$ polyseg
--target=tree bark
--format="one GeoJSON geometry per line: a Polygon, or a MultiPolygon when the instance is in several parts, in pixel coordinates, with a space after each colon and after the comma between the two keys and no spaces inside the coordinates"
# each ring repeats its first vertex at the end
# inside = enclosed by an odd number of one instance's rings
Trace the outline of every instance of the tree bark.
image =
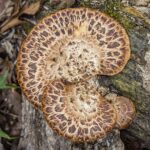
{"type": "MultiPolygon", "coordinates": [[[[131,125],[128,129],[121,131],[121,136],[125,144],[127,150],[133,149],[137,150],[146,148],[149,149],[150,145],[150,60],[150,28],[148,22],[145,18],[142,19],[131,12],[126,13],[122,10],[124,9],[116,10],[118,7],[117,3],[111,3],[111,1],[107,1],[106,5],[99,3],[95,5],[90,5],[94,3],[84,3],[86,6],[91,7],[102,8],[100,9],[112,16],[117,20],[124,26],[128,33],[130,39],[131,45],[131,58],[129,62],[123,71],[119,74],[115,76],[111,77],[102,76],[100,80],[100,84],[105,87],[107,87],[110,91],[129,98],[133,101],[136,107],[136,117],[131,125]]],[[[49,128],[44,120],[41,112],[33,108],[31,104],[30,105],[23,95],[22,110],[22,132],[18,148],[17,150],[84,150],[99,150],[97,149],[106,150],[124,150],[124,145],[120,138],[120,131],[115,130],[111,133],[104,139],[91,144],[76,144],[69,141],[57,135],[49,128]]]]}
{"type": "Polygon", "coordinates": [[[97,149],[106,150],[114,150],[112,149],[119,150],[124,150],[124,146],[120,138],[120,132],[117,130],[115,130],[111,133],[104,139],[91,144],[79,144],[73,143],[70,141],[59,136],[50,129],[43,117],[43,115],[41,111],[37,110],[28,102],[24,96],[23,95],[22,112],[22,129],[21,136],[18,148],[17,150],[84,150],[99,150],[97,149]]]}

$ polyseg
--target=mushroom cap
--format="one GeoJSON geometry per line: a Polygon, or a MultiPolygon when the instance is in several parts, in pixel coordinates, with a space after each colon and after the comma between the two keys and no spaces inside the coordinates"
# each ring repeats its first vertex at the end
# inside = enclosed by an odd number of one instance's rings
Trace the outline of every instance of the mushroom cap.
{"type": "Polygon", "coordinates": [[[121,96],[117,96],[113,103],[115,109],[117,114],[116,127],[120,129],[124,129],[128,127],[133,120],[135,116],[135,107],[132,101],[125,97],[121,96]]]}
{"type": "Polygon", "coordinates": [[[23,43],[20,50],[17,61],[17,77],[20,85],[24,93],[30,101],[37,106],[41,106],[41,101],[44,89],[47,85],[48,81],[59,80],[63,80],[71,83],[75,83],[80,81],[89,79],[89,78],[98,74],[103,75],[113,75],[119,73],[123,69],[127,62],[130,56],[130,46],[128,37],[126,32],[120,24],[108,16],[101,12],[96,10],[92,10],[88,8],[70,8],[61,10],[49,15],[39,22],[31,31],[26,39],[23,43]]]}
{"type": "Polygon", "coordinates": [[[113,106],[109,103],[101,96],[97,90],[96,86],[95,86],[89,82],[81,82],[74,84],[69,85],[65,84],[61,81],[55,81],[57,80],[50,82],[49,87],[48,85],[44,93],[45,96],[43,97],[42,104],[43,109],[42,110],[49,125],[54,131],[63,136],[75,142],[92,142],[98,139],[99,138],[101,138],[105,137],[108,132],[112,130],[116,122],[116,113],[113,106]]]}

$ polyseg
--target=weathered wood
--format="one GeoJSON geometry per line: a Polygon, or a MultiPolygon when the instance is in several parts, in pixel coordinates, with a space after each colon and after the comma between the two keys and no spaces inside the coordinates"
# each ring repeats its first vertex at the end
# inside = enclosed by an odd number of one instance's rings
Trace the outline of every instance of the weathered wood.
{"type": "MultiPolygon", "coordinates": [[[[100,80],[101,85],[109,88],[109,90],[132,99],[136,107],[137,112],[136,117],[130,127],[122,132],[122,136],[125,142],[130,145],[139,144],[140,149],[150,147],[150,62],[150,29],[147,23],[136,16],[135,17],[127,13],[123,15],[118,11],[122,11],[124,9],[119,10],[115,10],[121,5],[116,2],[111,4],[111,1],[107,1],[106,7],[103,6],[105,5],[100,3],[91,6],[91,3],[83,3],[81,2],[82,6],[94,7],[99,8],[115,18],[125,27],[129,35],[131,43],[131,47],[132,53],[131,58],[128,64],[123,71],[123,72],[113,77],[107,77],[103,76],[100,80]]],[[[99,149],[112,150],[123,150],[124,146],[121,140],[119,131],[115,130],[104,139],[91,144],[75,144],[57,135],[48,127],[43,118],[42,113],[32,107],[28,102],[25,97],[23,97],[22,110],[22,132],[20,142],[17,150],[80,150],[95,150],[99,149]]],[[[128,149],[128,146],[125,145],[128,149]]]]}
{"type": "Polygon", "coordinates": [[[82,149],[89,150],[99,150],[97,149],[106,150],[124,150],[124,146],[120,138],[120,132],[117,130],[115,130],[107,136],[104,140],[100,140],[94,143],[90,144],[77,144],[73,143],[66,139],[55,134],[48,126],[45,120],[44,120],[42,112],[39,111],[34,109],[31,104],[27,101],[25,97],[23,95],[22,112],[22,131],[20,140],[19,145],[17,150],[84,150],[82,149]]]}

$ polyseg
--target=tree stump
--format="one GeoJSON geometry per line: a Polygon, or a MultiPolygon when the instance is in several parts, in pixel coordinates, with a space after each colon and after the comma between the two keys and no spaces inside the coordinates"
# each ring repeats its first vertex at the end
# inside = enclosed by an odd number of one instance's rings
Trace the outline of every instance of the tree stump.
{"type": "MultiPolygon", "coordinates": [[[[124,9],[116,10],[119,6],[118,5],[119,1],[114,3],[110,1],[106,1],[106,3],[90,6],[94,3],[81,3],[86,6],[100,9],[113,17],[121,23],[126,29],[128,33],[131,43],[131,49],[132,53],[131,58],[129,62],[123,71],[119,74],[115,76],[111,77],[104,76],[100,78],[100,84],[105,87],[109,88],[110,91],[129,98],[134,102],[137,111],[136,116],[133,122],[129,128],[125,130],[121,131],[121,136],[124,142],[125,142],[125,146],[128,150],[133,149],[141,149],[150,147],[150,60],[150,29],[149,25],[147,21],[129,12],[125,12],[124,9]],[[104,6],[104,5],[106,5],[106,10],[104,6]]],[[[106,138],[102,140],[98,140],[97,142],[89,144],[76,144],[69,141],[57,135],[49,128],[44,120],[41,112],[33,108],[31,104],[27,100],[23,95],[22,110],[22,130],[19,145],[17,150],[84,150],[99,150],[97,149],[106,150],[124,150],[124,145],[120,137],[120,131],[116,130],[109,134],[106,138]]]]}
{"type": "Polygon", "coordinates": [[[124,146],[120,138],[120,132],[117,130],[115,130],[107,136],[104,140],[100,140],[94,143],[88,144],[79,144],[73,143],[70,141],[59,136],[50,129],[43,117],[43,115],[41,111],[35,109],[26,99],[23,95],[22,112],[22,131],[20,140],[19,145],[17,150],[84,150],[82,149],[89,150],[95,150],[99,149],[106,150],[113,150],[114,148],[118,150],[123,150],[124,146]]]}

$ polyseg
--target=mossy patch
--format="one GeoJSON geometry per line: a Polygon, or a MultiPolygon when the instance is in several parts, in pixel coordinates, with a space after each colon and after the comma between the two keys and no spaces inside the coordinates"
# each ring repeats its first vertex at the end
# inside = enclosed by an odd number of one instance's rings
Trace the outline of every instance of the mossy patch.
{"type": "Polygon", "coordinates": [[[123,70],[123,72],[115,76],[111,77],[110,78],[111,83],[119,92],[122,95],[127,97],[134,101],[136,107],[138,111],[140,111],[144,113],[148,112],[148,109],[150,109],[146,106],[150,105],[150,100],[149,102],[150,97],[149,93],[143,88],[142,84],[142,80],[136,71],[135,72],[133,67],[131,64],[132,67],[130,68],[128,67],[123,70]],[[144,104],[143,102],[144,99],[144,104]]]}
{"type": "Polygon", "coordinates": [[[123,94],[125,95],[123,96],[128,96],[128,97],[133,99],[137,99],[137,90],[138,92],[141,88],[141,83],[142,79],[141,78],[137,73],[135,67],[136,69],[136,67],[133,61],[131,59],[125,68],[124,68],[122,72],[117,75],[110,77],[110,79],[112,83],[115,87],[116,88],[123,94]]]}
{"type": "Polygon", "coordinates": [[[137,90],[138,92],[141,87],[141,84],[138,82],[134,80],[129,80],[127,81],[126,77],[122,75],[118,75],[114,77],[111,79],[112,82],[119,91],[121,91],[121,93],[125,93],[123,94],[131,97],[134,99],[138,98],[137,97],[137,90]]]}
{"type": "Polygon", "coordinates": [[[91,0],[83,0],[85,1],[81,1],[79,4],[79,6],[84,7],[90,7],[91,5],[91,0]]]}
{"type": "Polygon", "coordinates": [[[31,24],[27,22],[22,25],[23,28],[27,35],[30,31],[31,31],[34,25],[31,24]]]}
{"type": "Polygon", "coordinates": [[[96,7],[92,5],[92,0],[84,0],[86,1],[81,1],[80,6],[84,7],[95,8],[96,8],[103,12],[107,14],[118,21],[118,22],[122,24],[126,30],[133,29],[135,25],[130,18],[130,17],[127,16],[122,10],[123,6],[124,7],[120,0],[107,0],[104,2],[96,6],[96,7]]]}

